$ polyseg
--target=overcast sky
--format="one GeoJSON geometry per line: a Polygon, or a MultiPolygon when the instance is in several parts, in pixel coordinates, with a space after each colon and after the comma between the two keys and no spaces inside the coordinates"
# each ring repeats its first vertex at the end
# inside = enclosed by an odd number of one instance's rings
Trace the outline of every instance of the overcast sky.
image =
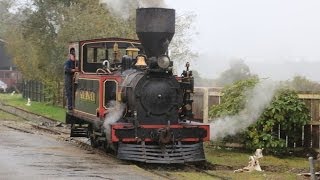
{"type": "MultiPolygon", "coordinates": [[[[269,77],[276,80],[285,80],[290,78],[295,75],[303,75],[310,79],[320,82],[320,0],[197,0],[165,0],[169,8],[174,8],[180,14],[191,11],[197,15],[195,25],[197,34],[191,45],[194,50],[199,52],[199,59],[191,64],[193,68],[198,70],[202,76],[214,78],[218,77],[220,73],[228,68],[230,60],[239,59],[243,59],[249,66],[252,72],[258,74],[262,77],[269,77]]],[[[29,0],[21,0],[18,2],[25,2],[29,0]]]]}
{"type": "Polygon", "coordinates": [[[250,67],[253,72],[276,79],[287,79],[294,75],[300,74],[314,80],[320,81],[320,0],[211,0],[166,0],[168,7],[176,9],[177,13],[182,13],[188,11],[193,11],[197,16],[195,24],[198,34],[194,41],[192,47],[201,53],[199,59],[196,63],[196,67],[201,70],[200,74],[210,77],[216,77],[219,73],[227,68],[229,59],[243,58],[250,67]],[[208,62],[212,65],[209,69],[208,62]]]}

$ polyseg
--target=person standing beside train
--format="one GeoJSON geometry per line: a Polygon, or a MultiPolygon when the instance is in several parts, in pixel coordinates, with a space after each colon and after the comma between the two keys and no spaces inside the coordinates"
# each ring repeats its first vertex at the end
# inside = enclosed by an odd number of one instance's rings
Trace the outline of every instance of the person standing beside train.
{"type": "Polygon", "coordinates": [[[75,65],[75,55],[71,53],[70,55],[69,53],[69,58],[64,64],[64,70],[65,76],[64,74],[65,91],[67,99],[67,106],[68,110],[72,110],[73,108],[72,96],[73,80],[74,73],[78,71],[78,69],[75,65]]]}

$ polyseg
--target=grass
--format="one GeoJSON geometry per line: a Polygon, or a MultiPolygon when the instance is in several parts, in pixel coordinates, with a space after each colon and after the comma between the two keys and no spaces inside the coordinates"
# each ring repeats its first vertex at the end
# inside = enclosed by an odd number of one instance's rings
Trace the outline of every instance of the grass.
{"type": "Polygon", "coordinates": [[[9,94],[0,94],[0,102],[4,103],[5,104],[20,108],[34,113],[40,115],[50,118],[51,118],[58,121],[65,122],[65,112],[66,112],[64,108],[46,104],[42,102],[31,102],[31,106],[26,106],[27,100],[23,98],[22,97],[20,94],[11,95],[9,94]]]}
{"type": "MultiPolygon", "coordinates": [[[[244,152],[239,152],[239,150],[235,150],[217,149],[211,146],[207,146],[206,151],[207,156],[207,160],[212,163],[221,165],[238,167],[239,166],[246,166],[249,159],[249,156],[253,155],[254,152],[250,153],[244,152]]],[[[275,164],[278,166],[282,166],[286,168],[287,170],[291,168],[304,168],[308,167],[308,163],[307,158],[293,157],[284,157],[282,158],[270,155],[266,155],[268,156],[264,156],[260,162],[261,165],[266,166],[274,166],[275,164]]]]}
{"type": "Polygon", "coordinates": [[[207,180],[216,179],[222,179],[218,177],[216,177],[216,178],[202,173],[188,172],[171,172],[170,174],[176,177],[176,179],[187,180],[204,180],[209,179],[207,180]]]}
{"type": "Polygon", "coordinates": [[[261,180],[267,179],[278,180],[293,180],[301,178],[302,180],[302,177],[300,177],[293,173],[289,173],[285,172],[284,173],[270,172],[257,172],[257,171],[249,173],[249,172],[238,173],[234,173],[229,171],[221,170],[220,170],[212,172],[218,176],[228,179],[247,180],[261,180]]]}
{"type": "Polygon", "coordinates": [[[207,161],[214,165],[207,172],[211,174],[211,176],[207,174],[203,173],[195,172],[192,169],[190,172],[183,170],[171,170],[165,173],[169,174],[177,179],[189,180],[226,179],[238,179],[242,180],[261,179],[273,179],[278,180],[289,179],[308,179],[296,174],[304,172],[309,172],[309,164],[307,158],[291,157],[277,157],[270,155],[264,155],[263,159],[258,160],[263,171],[261,172],[256,171],[250,172],[235,173],[233,171],[247,166],[249,161],[249,156],[253,155],[253,152],[246,152],[242,150],[236,149],[223,149],[215,147],[209,144],[205,144],[205,152],[207,161]]]}
{"type": "Polygon", "coordinates": [[[259,160],[261,168],[265,171],[261,172],[255,172],[247,173],[249,172],[238,173],[234,173],[233,171],[244,167],[248,165],[249,160],[249,156],[253,155],[253,153],[243,152],[239,152],[239,150],[231,149],[218,149],[212,146],[207,145],[205,149],[206,153],[206,159],[210,162],[218,167],[222,167],[210,172],[218,176],[234,179],[298,179],[303,177],[297,176],[298,173],[305,172],[309,172],[309,164],[307,158],[293,157],[277,157],[270,155],[266,155],[261,159],[259,160]]]}

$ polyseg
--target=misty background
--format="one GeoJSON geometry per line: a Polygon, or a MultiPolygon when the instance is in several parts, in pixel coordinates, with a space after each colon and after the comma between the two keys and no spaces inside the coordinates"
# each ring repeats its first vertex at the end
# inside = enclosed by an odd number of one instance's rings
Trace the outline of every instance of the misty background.
{"type": "Polygon", "coordinates": [[[304,76],[314,81],[320,81],[320,74],[319,70],[320,60],[320,23],[318,23],[320,1],[312,0],[305,1],[297,0],[263,0],[259,1],[253,0],[227,0],[223,1],[217,0],[202,0],[196,3],[190,0],[166,0],[167,7],[176,9],[177,13],[181,14],[185,12],[193,12],[196,16],[194,23],[194,28],[195,32],[192,37],[192,49],[198,52],[198,58],[191,64],[191,68],[197,70],[201,77],[210,78],[217,78],[219,74],[229,68],[230,61],[237,59],[243,60],[249,67],[251,72],[258,75],[263,78],[270,78],[274,80],[286,80],[291,78],[296,75],[304,76]]]}
{"type": "MultiPolygon", "coordinates": [[[[214,79],[218,78],[220,74],[230,67],[230,62],[241,59],[244,63],[248,65],[252,74],[256,74],[263,78],[269,78],[275,80],[288,80],[297,75],[304,76],[309,79],[315,81],[320,82],[320,72],[317,70],[320,65],[320,23],[318,23],[318,17],[320,17],[320,1],[316,0],[300,1],[302,0],[262,0],[258,1],[254,0],[226,0],[222,1],[218,0],[202,0],[196,3],[191,0],[139,0],[139,7],[164,7],[176,9],[177,16],[188,13],[194,15],[193,26],[190,30],[189,35],[191,39],[190,46],[194,52],[197,52],[198,56],[195,60],[191,62],[191,70],[197,70],[201,77],[214,79]]],[[[127,5],[131,0],[111,1],[113,0],[99,0],[118,10],[123,10],[127,5]]],[[[18,5],[31,3],[31,0],[22,0],[14,2],[18,5]]],[[[178,71],[180,73],[184,67],[180,65],[178,71]]],[[[13,8],[12,11],[17,10],[13,8]]],[[[116,13],[122,13],[122,11],[116,13]]]]}

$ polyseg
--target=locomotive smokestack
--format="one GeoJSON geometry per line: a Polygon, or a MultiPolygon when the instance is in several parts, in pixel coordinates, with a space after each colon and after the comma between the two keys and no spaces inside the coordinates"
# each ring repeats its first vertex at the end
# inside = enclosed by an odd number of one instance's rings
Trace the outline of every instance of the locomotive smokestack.
{"type": "Polygon", "coordinates": [[[136,32],[140,41],[145,50],[146,55],[149,57],[153,57],[153,56],[157,57],[166,53],[168,49],[169,44],[172,39],[175,32],[175,9],[155,8],[140,8],[136,10],[136,32]]]}

